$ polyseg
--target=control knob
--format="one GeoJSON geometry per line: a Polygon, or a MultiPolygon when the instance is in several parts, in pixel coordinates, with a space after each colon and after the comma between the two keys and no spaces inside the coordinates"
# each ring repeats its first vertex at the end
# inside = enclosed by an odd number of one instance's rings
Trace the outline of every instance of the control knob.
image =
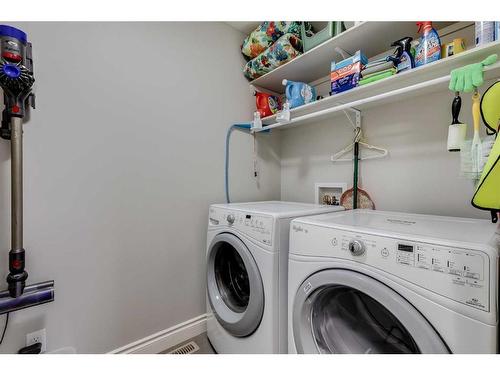
{"type": "Polygon", "coordinates": [[[350,251],[352,255],[357,256],[363,255],[365,251],[365,247],[362,241],[358,240],[351,240],[348,246],[350,251]]]}
{"type": "Polygon", "coordinates": [[[231,224],[233,224],[235,221],[235,216],[232,214],[227,215],[227,219],[226,217],[228,223],[231,224]]]}

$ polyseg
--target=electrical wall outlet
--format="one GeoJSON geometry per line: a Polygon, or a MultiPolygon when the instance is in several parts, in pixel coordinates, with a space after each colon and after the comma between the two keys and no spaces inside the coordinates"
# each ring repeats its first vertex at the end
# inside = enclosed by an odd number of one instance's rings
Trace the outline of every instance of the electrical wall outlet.
{"type": "Polygon", "coordinates": [[[46,350],[46,328],[30,333],[26,335],[26,346],[32,345],[37,343],[41,343],[42,344],[41,351],[43,354],[46,350]]]}

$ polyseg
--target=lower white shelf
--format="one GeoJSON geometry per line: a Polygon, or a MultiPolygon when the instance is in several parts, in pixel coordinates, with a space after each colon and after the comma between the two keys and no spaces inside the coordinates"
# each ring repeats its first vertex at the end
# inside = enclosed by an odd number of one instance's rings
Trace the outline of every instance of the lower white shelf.
{"type": "MultiPolygon", "coordinates": [[[[462,53],[385,79],[338,94],[323,99],[291,110],[291,119],[287,122],[277,123],[275,115],[267,117],[262,120],[264,127],[251,130],[255,133],[272,129],[282,130],[321,119],[335,114],[349,108],[366,109],[376,105],[384,104],[447,89],[451,70],[469,64],[477,62],[494,53],[500,54],[500,40],[467,51],[462,53]]],[[[485,68],[485,79],[500,77],[500,61],[485,68]]]]}

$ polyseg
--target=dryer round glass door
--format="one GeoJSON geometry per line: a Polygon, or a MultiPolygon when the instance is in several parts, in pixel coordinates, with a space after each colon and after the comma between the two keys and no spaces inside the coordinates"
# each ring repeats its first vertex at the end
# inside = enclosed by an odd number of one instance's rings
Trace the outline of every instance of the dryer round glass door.
{"type": "Polygon", "coordinates": [[[264,291],[261,276],[257,265],[247,246],[235,235],[228,233],[223,233],[216,236],[210,245],[207,262],[207,289],[208,299],[214,314],[219,323],[231,334],[238,337],[242,337],[250,335],[257,329],[261,321],[264,309],[264,291]]]}
{"type": "Polygon", "coordinates": [[[217,287],[224,302],[231,310],[237,313],[243,313],[248,306],[250,294],[249,276],[243,260],[236,250],[226,243],[221,245],[221,249],[215,254],[214,265],[214,270],[217,287]]]}
{"type": "Polygon", "coordinates": [[[300,287],[295,297],[293,309],[293,332],[296,348],[299,353],[371,353],[375,354],[386,353],[450,353],[438,334],[425,318],[404,298],[386,285],[364,274],[344,269],[329,269],[317,273],[308,278],[300,287]]]}

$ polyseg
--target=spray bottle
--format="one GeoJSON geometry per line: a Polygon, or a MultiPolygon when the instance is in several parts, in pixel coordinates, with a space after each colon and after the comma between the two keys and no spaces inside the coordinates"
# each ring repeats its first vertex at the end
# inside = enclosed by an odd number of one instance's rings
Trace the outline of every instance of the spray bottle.
{"type": "Polygon", "coordinates": [[[441,56],[441,42],[439,36],[437,32],[432,26],[432,22],[429,21],[417,22],[418,32],[422,32],[422,36],[419,38],[419,43],[416,47],[415,63],[415,67],[417,67],[439,60],[441,56]]]}
{"type": "Polygon", "coordinates": [[[410,37],[406,37],[393,42],[391,46],[396,46],[396,61],[397,73],[414,68],[415,64],[413,56],[411,53],[411,41],[414,39],[410,37]]]}

